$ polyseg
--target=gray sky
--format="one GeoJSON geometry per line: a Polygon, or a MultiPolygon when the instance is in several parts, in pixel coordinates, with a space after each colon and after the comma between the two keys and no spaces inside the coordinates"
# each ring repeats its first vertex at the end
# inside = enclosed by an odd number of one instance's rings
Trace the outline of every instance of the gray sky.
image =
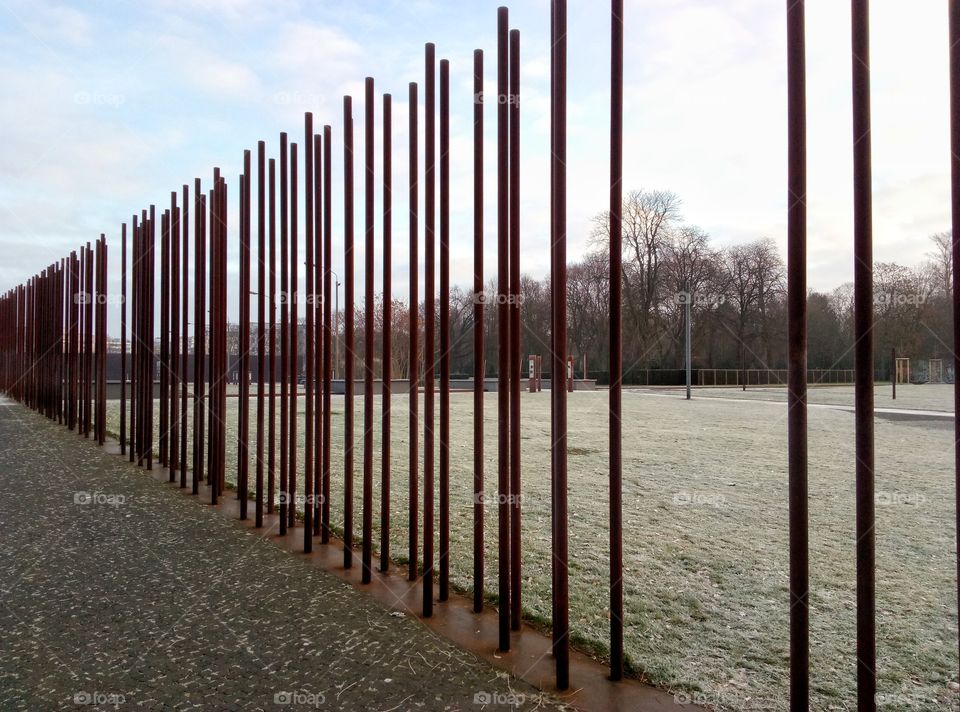
{"type": "MultiPolygon", "coordinates": [[[[407,82],[423,80],[423,42],[434,41],[452,70],[452,282],[467,285],[472,274],[471,205],[472,49],[485,49],[487,89],[495,92],[496,2],[229,0],[144,0],[140,2],[56,3],[49,0],[0,0],[0,114],[4,143],[0,158],[0,290],[14,285],[102,231],[111,243],[111,271],[118,274],[120,224],[148,203],[168,204],[170,191],[200,175],[208,188],[214,164],[226,171],[234,205],[243,150],[266,138],[269,155],[276,155],[279,130],[302,142],[303,110],[334,127],[335,244],[342,242],[341,96],[353,93],[357,158],[357,265],[362,268],[363,77],[377,78],[377,167],[380,171],[380,92],[394,94],[395,294],[406,295],[407,251],[406,192],[407,82]]],[[[670,189],[681,195],[685,219],[708,230],[717,246],[769,236],[785,248],[786,184],[785,3],[771,0],[626,0],[625,188],[670,189]]],[[[931,233],[950,227],[947,0],[874,0],[872,7],[873,130],[876,259],[912,265],[925,259],[931,233]]],[[[852,199],[849,2],[808,0],[809,210],[811,288],[829,289],[852,278],[852,199]]],[[[569,256],[576,260],[586,248],[591,216],[607,207],[609,112],[609,5],[575,0],[569,3],[569,256]]],[[[522,262],[524,271],[540,276],[548,272],[549,78],[549,0],[518,0],[511,5],[511,22],[522,34],[522,262]]],[[[495,116],[492,105],[486,112],[486,275],[495,268],[495,116]]]]}

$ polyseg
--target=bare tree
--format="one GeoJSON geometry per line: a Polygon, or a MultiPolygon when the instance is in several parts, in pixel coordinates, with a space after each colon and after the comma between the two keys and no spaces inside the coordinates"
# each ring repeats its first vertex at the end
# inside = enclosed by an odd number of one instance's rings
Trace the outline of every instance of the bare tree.
{"type": "MultiPolygon", "coordinates": [[[[636,346],[646,351],[660,336],[657,315],[664,297],[661,279],[662,266],[674,231],[680,220],[680,199],[675,193],[660,190],[648,191],[630,191],[624,200],[622,211],[624,300],[631,329],[625,332],[635,336],[636,346]]],[[[609,211],[595,215],[591,242],[603,252],[610,248],[609,211]]]]}

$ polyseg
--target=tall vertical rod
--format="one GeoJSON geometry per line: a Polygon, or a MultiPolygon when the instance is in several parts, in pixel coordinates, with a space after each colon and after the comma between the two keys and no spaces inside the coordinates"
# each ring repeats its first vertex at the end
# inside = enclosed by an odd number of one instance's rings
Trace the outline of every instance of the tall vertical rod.
{"type": "Polygon", "coordinates": [[[382,285],[383,293],[382,320],[382,355],[381,362],[382,384],[381,407],[382,411],[381,438],[381,501],[380,522],[381,530],[380,553],[380,572],[389,571],[390,555],[390,534],[391,518],[390,514],[391,460],[392,336],[392,125],[392,97],[389,93],[383,95],[382,133],[383,137],[382,169],[383,253],[382,285]]]}
{"type": "MultiPolygon", "coordinates": [[[[84,374],[85,393],[84,398],[84,436],[90,438],[93,422],[93,411],[94,341],[93,309],[95,300],[94,269],[94,254],[90,243],[88,241],[85,252],[85,298],[84,339],[86,356],[84,374]]],[[[36,296],[39,286],[35,283],[34,293],[36,296]]],[[[39,324],[38,320],[35,325],[39,324]]]]}
{"type": "Polygon", "coordinates": [[[290,178],[289,235],[290,239],[289,254],[290,262],[289,285],[289,315],[290,321],[289,334],[290,342],[288,355],[290,360],[288,375],[290,379],[289,406],[288,484],[289,503],[287,512],[288,518],[288,528],[295,528],[297,485],[298,431],[299,336],[298,312],[298,262],[299,258],[298,239],[298,203],[297,168],[298,146],[293,142],[290,146],[290,178]]]}
{"type": "Polygon", "coordinates": [[[440,78],[440,250],[440,404],[439,517],[440,521],[439,544],[439,601],[446,601],[449,597],[450,560],[450,351],[451,347],[450,326],[450,213],[449,199],[450,165],[449,157],[450,149],[450,77],[450,64],[448,59],[441,59],[439,64],[440,78]]]}
{"type": "Polygon", "coordinates": [[[171,196],[171,217],[170,246],[171,256],[169,293],[170,293],[170,407],[169,461],[170,475],[175,478],[180,467],[179,458],[179,401],[180,379],[179,367],[180,359],[180,209],[177,203],[177,191],[172,191],[171,196]]]}
{"type": "Polygon", "coordinates": [[[189,355],[189,238],[190,213],[189,208],[189,185],[182,184],[182,249],[181,262],[182,266],[181,301],[182,310],[181,319],[181,337],[182,349],[180,370],[181,374],[180,447],[180,487],[184,489],[187,485],[188,416],[189,378],[188,380],[189,355]]]}
{"type": "MultiPolygon", "coordinates": [[[[951,153],[952,223],[952,262],[954,358],[954,374],[960,373],[960,242],[957,238],[960,234],[960,0],[949,0],[950,72],[951,153]]],[[[957,548],[958,602],[960,602],[960,421],[955,420],[955,480],[957,548]]],[[[954,391],[955,413],[960,405],[960,380],[955,377],[954,391]]],[[[894,383],[896,379],[895,360],[894,362],[894,383]]]]}
{"type": "Polygon", "coordinates": [[[257,399],[256,422],[256,468],[255,499],[255,527],[263,527],[264,503],[264,425],[265,415],[264,410],[266,354],[265,312],[266,298],[266,238],[265,191],[266,149],[265,142],[260,140],[257,149],[257,399]]]}
{"type": "Polygon", "coordinates": [[[408,580],[415,581],[418,576],[419,548],[418,544],[419,462],[419,301],[418,275],[419,271],[418,246],[419,228],[418,211],[419,207],[418,186],[419,175],[418,158],[418,90],[416,82],[410,82],[408,89],[408,127],[409,153],[408,160],[409,230],[409,358],[408,373],[409,395],[408,402],[409,420],[408,476],[408,580]]]}
{"type": "Polygon", "coordinates": [[[314,381],[314,326],[313,322],[314,228],[314,175],[313,116],[311,112],[304,112],[304,169],[305,243],[305,286],[306,298],[304,307],[305,313],[305,433],[304,488],[305,492],[304,509],[303,549],[306,554],[312,551],[313,522],[314,509],[313,505],[314,465],[314,403],[313,399],[314,381]]]}
{"type": "Polygon", "coordinates": [[[511,608],[510,602],[511,586],[510,465],[509,354],[509,314],[506,296],[509,292],[509,118],[508,99],[509,81],[508,8],[498,7],[497,94],[497,192],[497,292],[496,296],[498,335],[498,545],[499,646],[501,651],[510,650],[511,608]]]}
{"type": "Polygon", "coordinates": [[[609,515],[610,559],[609,563],[610,585],[610,678],[616,681],[623,677],[623,620],[624,616],[623,589],[622,520],[622,215],[623,60],[623,0],[611,0],[611,72],[609,226],[610,237],[609,256],[609,317],[610,323],[609,340],[609,515]]]}
{"type": "Polygon", "coordinates": [[[354,302],[354,168],[352,98],[344,95],[343,102],[344,149],[344,263],[345,311],[344,387],[345,391],[344,420],[344,542],[343,552],[345,568],[352,568],[354,444],[354,399],[355,391],[354,368],[354,323],[355,319],[354,302]]]}
{"type": "Polygon", "coordinates": [[[364,212],[365,220],[364,275],[365,279],[364,308],[364,363],[363,444],[362,540],[362,562],[361,583],[370,583],[372,564],[373,474],[374,401],[373,397],[374,379],[374,278],[375,262],[374,258],[375,228],[374,206],[375,200],[374,79],[368,76],[365,80],[364,112],[365,116],[365,162],[364,191],[365,205],[364,212]]]}
{"type": "Polygon", "coordinates": [[[205,356],[207,347],[206,316],[206,205],[200,177],[194,179],[194,240],[195,244],[194,257],[194,354],[193,463],[192,494],[199,494],[199,486],[203,478],[205,439],[204,423],[205,419],[204,409],[206,398],[205,356]]]}
{"type": "Polygon", "coordinates": [[[474,247],[473,304],[473,360],[473,497],[473,611],[479,614],[483,609],[484,575],[484,488],[483,398],[485,374],[484,353],[483,216],[483,117],[483,51],[477,48],[474,52],[473,76],[474,80],[473,142],[473,243],[474,247]]]}
{"type": "Polygon", "coordinates": [[[126,456],[127,438],[126,397],[127,391],[126,387],[127,375],[127,224],[123,222],[121,232],[121,302],[120,306],[121,312],[121,364],[120,415],[119,434],[121,454],[126,456]]]}
{"type": "Polygon", "coordinates": [[[788,463],[790,582],[790,703],[792,712],[806,712],[809,707],[808,509],[807,405],[807,331],[806,240],[806,93],[805,70],[805,0],[787,0],[788,104],[788,354],[788,463]]]}
{"type": "Polygon", "coordinates": [[[871,135],[870,99],[869,0],[852,0],[853,147],[854,159],[854,283],[856,515],[857,597],[857,674],[858,708],[861,712],[876,710],[875,580],[874,423],[874,394],[873,293],[871,135]]]}
{"type": "Polygon", "coordinates": [[[288,471],[289,411],[289,356],[289,324],[288,243],[288,138],[286,132],[281,132],[280,139],[280,262],[281,267],[280,284],[280,370],[280,445],[279,466],[280,470],[279,485],[279,532],[281,536],[286,534],[288,517],[288,471]]]}
{"type": "Polygon", "coordinates": [[[313,312],[313,327],[314,337],[313,356],[314,422],[313,426],[314,450],[313,490],[314,494],[313,511],[313,534],[318,536],[321,532],[323,488],[322,410],[323,406],[322,367],[323,332],[322,327],[323,223],[322,195],[323,189],[322,164],[322,137],[320,133],[314,133],[313,144],[314,204],[313,265],[313,282],[308,301],[308,308],[313,312]]]}
{"type": "Polygon", "coordinates": [[[509,116],[509,297],[507,304],[509,319],[509,358],[510,458],[511,554],[510,558],[511,578],[511,629],[521,630],[521,478],[520,401],[522,391],[520,373],[521,366],[520,319],[521,286],[520,279],[520,32],[514,29],[509,33],[509,91],[507,104],[509,116]]]}
{"type": "MultiPolygon", "coordinates": [[[[170,223],[172,215],[169,209],[164,211],[161,220],[160,263],[160,357],[159,370],[160,392],[160,421],[158,442],[159,446],[158,461],[161,467],[167,467],[169,463],[168,457],[169,427],[169,404],[170,320],[170,292],[169,288],[170,278],[170,223]]],[[[169,479],[172,481],[172,472],[169,479]]]]}
{"type": "Polygon", "coordinates": [[[251,241],[250,232],[251,202],[250,195],[252,159],[251,150],[245,149],[243,153],[243,174],[240,186],[241,211],[240,216],[239,313],[238,374],[239,378],[238,445],[238,475],[237,488],[239,500],[240,520],[246,520],[248,513],[249,471],[250,358],[250,249],[251,241]]]}
{"type": "Polygon", "coordinates": [[[98,296],[98,306],[100,314],[100,322],[98,330],[98,354],[99,370],[97,378],[98,390],[97,396],[98,404],[97,424],[98,428],[98,444],[104,446],[106,437],[106,372],[107,350],[107,319],[108,285],[107,281],[108,265],[108,248],[105,235],[101,235],[100,242],[100,270],[98,296]]]}
{"type": "Polygon", "coordinates": [[[217,377],[219,370],[218,358],[219,354],[217,306],[219,302],[219,293],[217,280],[220,232],[219,213],[219,201],[220,183],[219,170],[214,168],[213,183],[208,195],[209,223],[209,257],[208,274],[204,279],[209,286],[208,311],[209,328],[207,362],[208,379],[207,456],[207,475],[211,496],[210,500],[212,507],[217,504],[219,485],[217,473],[217,403],[219,399],[219,384],[217,377]]]}
{"type": "Polygon", "coordinates": [[[431,617],[433,607],[434,555],[434,427],[435,422],[434,405],[436,355],[435,350],[436,308],[435,263],[435,44],[427,43],[425,47],[425,130],[424,140],[425,182],[424,211],[425,255],[424,396],[424,427],[423,538],[423,594],[422,609],[424,617],[431,617]]]}
{"type": "Polygon", "coordinates": [[[332,129],[330,125],[325,125],[323,131],[323,322],[324,329],[323,350],[323,378],[322,455],[323,470],[321,487],[322,491],[321,524],[321,543],[329,543],[330,535],[330,487],[331,465],[331,399],[332,373],[331,350],[333,335],[331,316],[332,206],[332,129]]]}
{"type": "Polygon", "coordinates": [[[555,568],[554,595],[554,656],[556,665],[557,687],[562,690],[569,688],[568,540],[567,473],[567,392],[564,386],[567,356],[566,285],[566,6],[565,0],[551,0],[554,16],[551,46],[554,54],[551,104],[554,129],[554,148],[551,155],[552,169],[552,203],[551,252],[554,278],[552,289],[554,336],[552,373],[555,380],[551,392],[555,421],[552,457],[554,484],[553,518],[556,538],[552,561],[555,568]]]}
{"type": "Polygon", "coordinates": [[[269,224],[269,248],[268,252],[269,292],[269,384],[268,407],[267,461],[267,514],[273,514],[275,509],[276,487],[276,389],[277,373],[276,364],[277,356],[276,263],[276,159],[272,158],[268,162],[269,210],[268,218],[269,224]]]}
{"type": "Polygon", "coordinates": [[[156,370],[155,337],[155,314],[154,310],[155,284],[156,207],[151,205],[149,211],[149,218],[146,237],[146,262],[145,273],[144,312],[145,318],[144,339],[146,343],[145,356],[144,390],[145,394],[143,410],[145,414],[144,433],[145,456],[148,470],[152,470],[153,464],[154,381],[156,370]]]}

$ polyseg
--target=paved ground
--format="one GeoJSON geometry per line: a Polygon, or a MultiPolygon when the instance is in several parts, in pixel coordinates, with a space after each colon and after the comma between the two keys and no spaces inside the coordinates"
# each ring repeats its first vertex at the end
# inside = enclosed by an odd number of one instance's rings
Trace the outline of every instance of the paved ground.
{"type": "Polygon", "coordinates": [[[0,710],[104,709],[208,710],[491,710],[559,708],[559,704],[440,639],[413,619],[399,618],[328,573],[303,562],[156,481],[63,428],[22,407],[0,401],[0,710]]]}

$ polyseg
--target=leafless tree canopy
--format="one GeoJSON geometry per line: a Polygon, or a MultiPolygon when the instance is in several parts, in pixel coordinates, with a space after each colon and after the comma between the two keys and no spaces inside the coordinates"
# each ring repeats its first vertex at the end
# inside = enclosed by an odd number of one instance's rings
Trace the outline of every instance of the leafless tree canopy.
{"type": "MultiPolygon", "coordinates": [[[[682,369],[684,362],[684,314],[688,300],[692,311],[694,367],[701,368],[786,368],[785,264],[773,240],[760,236],[749,242],[719,248],[702,228],[683,222],[680,197],[669,191],[632,191],[625,198],[623,208],[624,368],[627,384],[648,368],[682,369]]],[[[892,347],[902,356],[923,359],[949,356],[946,344],[952,343],[952,235],[945,232],[932,235],[928,261],[913,268],[888,262],[875,264],[875,342],[879,372],[886,373],[892,347]]],[[[568,267],[568,348],[580,367],[582,355],[588,355],[590,375],[604,379],[609,347],[609,213],[601,212],[594,217],[589,253],[568,267]]],[[[817,369],[852,369],[852,285],[846,283],[827,293],[811,292],[808,297],[809,367],[817,369]]],[[[522,344],[523,368],[528,354],[550,355],[550,279],[524,275],[521,286],[522,344]]],[[[454,287],[450,296],[452,375],[468,377],[473,371],[472,339],[474,296],[471,289],[454,287]]],[[[408,303],[393,301],[393,377],[406,379],[410,372],[408,303]]],[[[494,375],[497,361],[496,290],[492,279],[485,289],[484,358],[488,375],[494,375]]],[[[363,306],[356,311],[354,359],[363,359],[363,306]]],[[[379,374],[382,343],[382,297],[377,297],[375,346],[379,374]]],[[[419,304],[421,354],[423,359],[423,304],[419,304]]],[[[345,314],[336,321],[341,337],[345,314]]],[[[237,351],[235,328],[228,332],[237,351]]]]}

